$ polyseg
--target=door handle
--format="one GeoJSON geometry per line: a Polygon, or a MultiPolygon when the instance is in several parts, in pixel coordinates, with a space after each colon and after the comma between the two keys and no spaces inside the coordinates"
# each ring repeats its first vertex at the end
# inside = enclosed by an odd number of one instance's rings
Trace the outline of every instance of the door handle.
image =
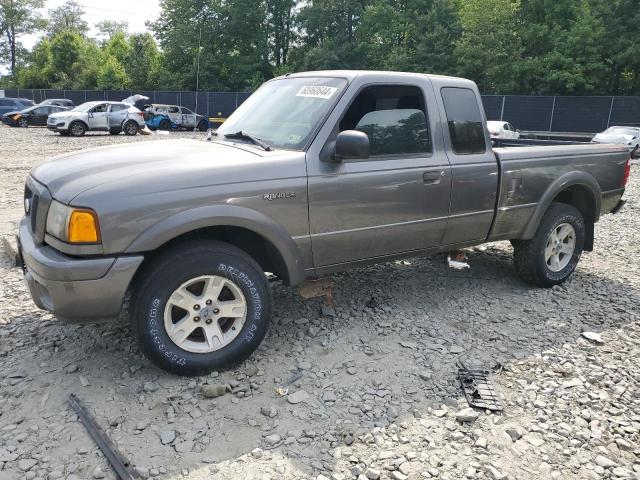
{"type": "Polygon", "coordinates": [[[436,172],[424,172],[423,175],[423,180],[424,184],[429,185],[435,185],[440,183],[442,178],[446,175],[444,171],[438,171],[436,172]]]}

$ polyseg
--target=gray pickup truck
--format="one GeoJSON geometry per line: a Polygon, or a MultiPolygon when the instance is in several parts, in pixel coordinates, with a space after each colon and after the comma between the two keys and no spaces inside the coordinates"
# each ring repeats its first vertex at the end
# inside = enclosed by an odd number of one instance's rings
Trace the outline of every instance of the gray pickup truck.
{"type": "Polygon", "coordinates": [[[562,283],[573,273],[582,253],[593,249],[595,221],[620,207],[630,167],[628,148],[608,145],[532,146],[492,149],[478,88],[469,80],[437,76],[388,72],[330,71],[286,75],[265,83],[207,141],[180,139],[98,148],[65,155],[34,167],[25,184],[25,216],[19,227],[19,243],[26,279],[36,305],[67,321],[89,321],[118,317],[125,304],[144,353],[159,367],[178,374],[197,375],[232,364],[252,354],[267,332],[271,307],[266,271],[292,286],[353,267],[407,257],[434,254],[502,239],[513,242],[515,268],[524,280],[544,288],[562,283]]]}

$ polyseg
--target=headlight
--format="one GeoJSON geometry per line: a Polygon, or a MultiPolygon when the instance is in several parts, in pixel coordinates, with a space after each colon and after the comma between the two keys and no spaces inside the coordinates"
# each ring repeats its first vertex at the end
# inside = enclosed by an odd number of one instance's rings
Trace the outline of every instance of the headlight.
{"type": "Polygon", "coordinates": [[[46,230],[49,234],[63,241],[70,243],[100,243],[100,233],[97,215],[93,210],[68,206],[54,200],[51,204],[47,217],[46,230]]]}

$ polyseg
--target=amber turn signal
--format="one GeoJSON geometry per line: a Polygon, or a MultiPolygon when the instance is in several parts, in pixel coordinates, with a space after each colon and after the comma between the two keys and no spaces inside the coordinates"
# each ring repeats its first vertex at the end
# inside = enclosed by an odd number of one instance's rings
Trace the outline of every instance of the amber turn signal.
{"type": "Polygon", "coordinates": [[[69,243],[98,243],[100,240],[100,235],[98,221],[94,212],[86,210],[73,210],[69,219],[68,230],[68,239],[69,243]]]}

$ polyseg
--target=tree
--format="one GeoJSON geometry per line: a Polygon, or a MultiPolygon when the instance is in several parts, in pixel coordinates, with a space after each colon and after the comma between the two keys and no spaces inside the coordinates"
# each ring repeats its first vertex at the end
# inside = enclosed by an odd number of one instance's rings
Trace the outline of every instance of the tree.
{"type": "Polygon", "coordinates": [[[98,22],[95,26],[101,36],[109,40],[114,37],[118,33],[122,33],[126,35],[129,25],[127,21],[101,20],[103,21],[98,22]]]}
{"type": "Polygon", "coordinates": [[[103,90],[122,90],[128,87],[129,81],[125,69],[115,57],[108,57],[105,63],[100,68],[97,78],[97,88],[103,90]]]}
{"type": "Polygon", "coordinates": [[[37,10],[43,6],[43,0],[0,0],[0,32],[7,42],[7,47],[0,50],[0,52],[3,56],[0,60],[7,61],[10,65],[11,76],[15,77],[16,73],[17,55],[20,50],[20,45],[18,38],[24,35],[33,33],[39,30],[43,27],[43,20],[37,10]]]}
{"type": "Polygon", "coordinates": [[[52,37],[59,33],[66,31],[75,32],[84,35],[88,32],[88,24],[83,18],[85,13],[81,5],[74,0],[67,0],[64,4],[54,9],[48,11],[48,19],[47,34],[52,37]]]}
{"type": "Polygon", "coordinates": [[[517,65],[522,57],[522,48],[518,17],[520,9],[520,0],[461,0],[459,13],[460,23],[462,32],[455,45],[455,52],[459,66],[459,75],[474,79],[484,93],[517,93],[517,65]]]}
{"type": "Polygon", "coordinates": [[[160,53],[152,36],[148,33],[132,34],[128,39],[129,48],[125,63],[125,68],[130,80],[131,88],[143,90],[154,88],[156,80],[153,75],[160,59],[160,53]]]}

